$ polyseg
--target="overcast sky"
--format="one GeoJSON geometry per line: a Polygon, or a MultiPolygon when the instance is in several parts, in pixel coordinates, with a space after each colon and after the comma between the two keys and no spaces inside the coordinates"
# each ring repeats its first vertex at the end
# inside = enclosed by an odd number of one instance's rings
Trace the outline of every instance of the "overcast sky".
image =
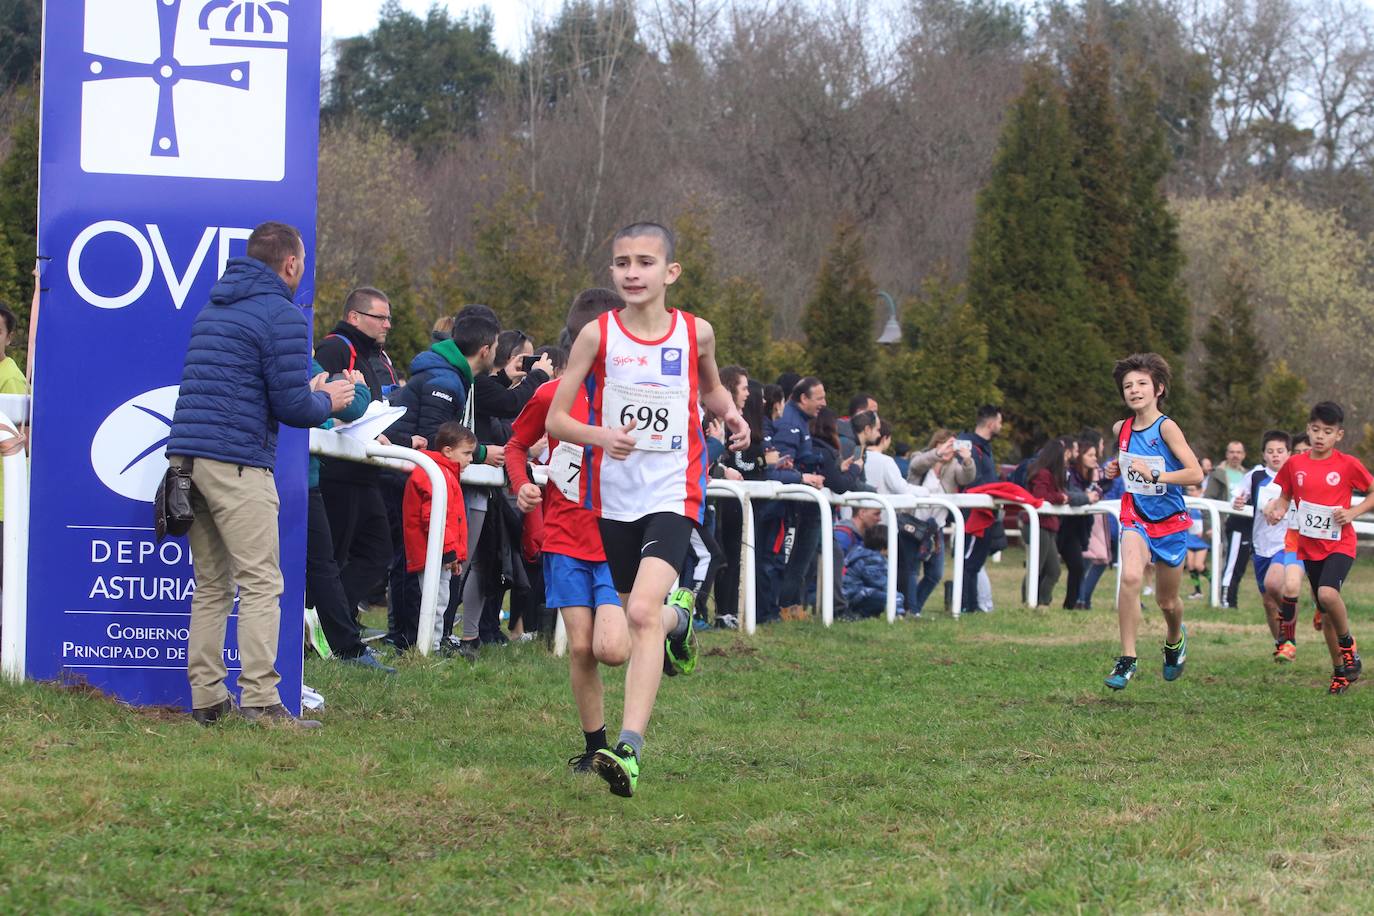
{"type": "MultiPolygon", "coordinates": [[[[439,5],[444,6],[455,16],[486,6],[494,11],[495,38],[497,45],[506,52],[513,53],[523,46],[523,37],[527,30],[531,16],[537,14],[547,18],[561,8],[561,0],[455,0],[439,0],[439,5]]],[[[384,0],[323,0],[323,32],[327,48],[331,39],[350,37],[370,31],[375,25],[384,0]]],[[[402,0],[402,7],[423,16],[434,0],[402,0]]]]}

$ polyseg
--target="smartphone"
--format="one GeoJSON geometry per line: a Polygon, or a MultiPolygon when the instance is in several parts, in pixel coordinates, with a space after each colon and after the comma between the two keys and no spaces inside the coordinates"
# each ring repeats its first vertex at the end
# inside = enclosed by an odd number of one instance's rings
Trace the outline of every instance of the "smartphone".
{"type": "Polygon", "coordinates": [[[539,359],[537,355],[532,354],[522,357],[521,365],[522,371],[528,374],[539,359]]]}

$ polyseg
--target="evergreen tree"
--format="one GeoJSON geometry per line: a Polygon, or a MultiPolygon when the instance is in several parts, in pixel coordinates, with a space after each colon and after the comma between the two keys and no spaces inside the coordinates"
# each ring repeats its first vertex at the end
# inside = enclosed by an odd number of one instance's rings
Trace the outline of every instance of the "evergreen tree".
{"type": "Polygon", "coordinates": [[[869,387],[876,354],[876,344],[872,329],[876,288],[869,273],[858,228],[854,223],[845,220],[837,228],[834,241],[819,274],[816,291],[803,315],[807,362],[826,386],[829,396],[840,400],[869,387]]]}
{"type": "Polygon", "coordinates": [[[398,0],[388,0],[381,9],[378,24],[369,34],[338,41],[335,48],[336,62],[328,84],[321,115],[333,121],[357,115],[385,126],[393,135],[421,145],[441,143],[453,132],[474,132],[496,89],[497,78],[511,66],[494,43],[492,17],[489,9],[454,18],[443,5],[433,4],[424,19],[402,8],[398,0]]]}
{"type": "Polygon", "coordinates": [[[721,286],[715,318],[710,319],[715,332],[718,365],[741,365],[754,374],[766,366],[770,357],[772,310],[759,284],[747,278],[729,277],[721,286]]]}
{"type": "Polygon", "coordinates": [[[1201,339],[1205,352],[1201,373],[1201,416],[1203,429],[1202,444],[1205,449],[1219,454],[1229,440],[1256,443],[1264,430],[1265,416],[1261,385],[1265,353],[1254,327],[1254,310],[1241,265],[1232,264],[1218,296],[1217,309],[1209,320],[1201,339]]]}
{"type": "Polygon", "coordinates": [[[1001,402],[1001,394],[996,385],[996,371],[990,363],[987,329],[964,298],[962,289],[943,276],[930,279],[923,285],[922,295],[903,306],[903,339],[900,343],[879,348],[877,394],[884,407],[884,417],[913,442],[923,442],[933,430],[972,416],[980,404],[1001,402]]]}
{"type": "Polygon", "coordinates": [[[1164,121],[1160,116],[1157,93],[1147,73],[1134,72],[1123,93],[1124,123],[1123,135],[1129,190],[1130,211],[1133,218],[1128,276],[1143,307],[1151,314],[1155,349],[1167,357],[1184,355],[1190,345],[1190,306],[1181,276],[1184,260],[1179,240],[1177,220],[1168,204],[1163,185],[1172,165],[1164,121]]]}
{"type": "Polygon", "coordinates": [[[479,208],[474,220],[475,236],[472,250],[459,255],[457,281],[446,289],[452,312],[465,303],[483,303],[495,310],[505,328],[519,328],[539,343],[556,344],[570,305],[579,290],[588,285],[588,278],[570,265],[552,226],[536,219],[536,200],[518,180],[513,180],[504,194],[490,207],[479,208]]]}
{"type": "Polygon", "coordinates": [[[1286,360],[1280,359],[1274,367],[1267,372],[1261,390],[1261,403],[1266,427],[1280,429],[1296,434],[1304,429],[1307,421],[1308,409],[1305,399],[1307,386],[1305,381],[1291,371],[1286,360]]]}
{"type": "Polygon", "coordinates": [[[715,330],[718,366],[740,365],[756,373],[768,363],[771,332],[772,312],[760,286],[749,279],[738,277],[718,278],[716,256],[711,240],[709,212],[689,206],[675,223],[676,257],[683,269],[668,293],[668,304],[707,320],[715,330]]]}
{"type": "Polygon", "coordinates": [[[668,291],[668,304],[702,318],[715,325],[719,311],[720,290],[716,281],[716,259],[710,236],[709,215],[702,210],[689,206],[680,216],[673,226],[676,243],[676,260],[681,266],[681,273],[668,291]]]}
{"type": "Polygon", "coordinates": [[[11,346],[11,355],[22,365],[25,361],[34,268],[37,251],[38,147],[37,112],[18,123],[11,139],[11,149],[0,168],[0,299],[12,309],[18,321],[17,339],[11,346]]]}
{"type": "Polygon", "coordinates": [[[1110,374],[1112,360],[1096,319],[1075,248],[1076,228],[1081,224],[1079,186],[1072,165],[1074,142],[1065,103],[1052,70],[1042,61],[1028,67],[1025,89],[1013,105],[1002,134],[991,177],[979,194],[969,270],[969,300],[975,313],[988,329],[988,350],[1003,396],[1010,438],[1022,445],[1103,421],[1109,405],[1116,401],[1110,374]]]}
{"type": "Polygon", "coordinates": [[[1105,45],[1087,41],[1081,42],[1069,64],[1070,77],[1066,98],[1074,139],[1073,163],[1081,197],[1076,228],[1075,253],[1083,268],[1094,312],[1113,353],[1147,352],[1155,349],[1150,311],[1142,305],[1131,282],[1132,222],[1124,147],[1111,82],[1111,61],[1105,45]]]}

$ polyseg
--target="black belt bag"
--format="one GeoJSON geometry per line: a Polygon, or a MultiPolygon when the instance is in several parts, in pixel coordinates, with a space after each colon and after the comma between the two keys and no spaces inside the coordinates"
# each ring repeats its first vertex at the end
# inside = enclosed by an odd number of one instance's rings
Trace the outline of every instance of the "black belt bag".
{"type": "Polygon", "coordinates": [[[191,499],[193,459],[187,457],[179,464],[171,463],[158,487],[154,502],[156,532],[159,542],[169,536],[182,536],[188,533],[194,521],[191,499]]]}

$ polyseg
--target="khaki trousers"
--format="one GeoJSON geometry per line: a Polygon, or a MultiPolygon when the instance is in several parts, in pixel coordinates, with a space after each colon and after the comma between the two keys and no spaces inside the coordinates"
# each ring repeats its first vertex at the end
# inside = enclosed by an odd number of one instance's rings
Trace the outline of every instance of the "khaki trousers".
{"type": "Polygon", "coordinates": [[[236,585],[239,593],[238,623],[241,705],[257,707],[279,704],[279,675],[275,669],[280,625],[280,599],[284,586],[280,568],[278,528],[279,499],[272,471],[196,457],[193,465],[191,498],[195,519],[187,538],[193,554],[196,589],[192,598],[187,661],[193,708],[204,708],[217,704],[229,696],[224,683],[227,673],[224,652],[227,623],[233,610],[236,585]]]}

